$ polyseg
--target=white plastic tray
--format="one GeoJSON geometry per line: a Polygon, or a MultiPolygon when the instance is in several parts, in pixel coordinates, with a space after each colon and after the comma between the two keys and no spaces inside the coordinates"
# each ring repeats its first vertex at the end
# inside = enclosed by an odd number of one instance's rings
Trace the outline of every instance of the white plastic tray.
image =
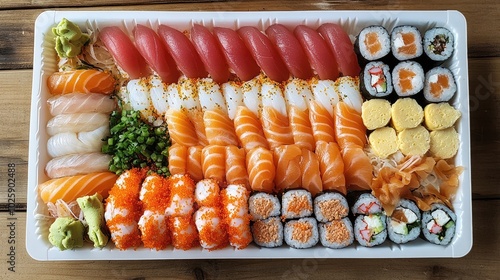
{"type": "Polygon", "coordinates": [[[413,258],[436,257],[461,257],[467,254],[472,246],[471,173],[468,85],[467,40],[466,20],[460,12],[454,11],[296,11],[274,12],[90,12],[46,11],[36,19],[35,28],[32,100],[30,127],[26,248],[29,254],[36,260],[114,260],[157,259],[208,259],[267,258],[413,258]],[[105,249],[96,249],[89,246],[73,250],[61,251],[51,246],[47,239],[49,224],[35,218],[36,214],[47,213],[46,207],[38,196],[37,185],[47,179],[43,169],[49,158],[46,148],[47,138],[45,126],[50,116],[46,103],[49,96],[46,83],[47,77],[57,69],[53,38],[50,29],[63,18],[67,18],[84,28],[89,25],[100,28],[110,25],[119,25],[130,32],[137,23],[149,25],[155,29],[160,24],[166,24],[179,29],[188,29],[195,23],[201,23],[207,26],[220,26],[234,28],[246,25],[255,26],[263,30],[274,22],[292,26],[303,24],[314,27],[326,22],[340,23],[350,35],[356,36],[362,28],[374,24],[384,25],[389,31],[396,25],[409,24],[419,27],[422,31],[435,26],[445,26],[453,32],[456,42],[454,56],[446,64],[452,71],[456,77],[458,92],[452,104],[463,114],[456,128],[460,135],[460,147],[455,163],[466,168],[460,178],[460,186],[453,203],[457,215],[456,234],[451,244],[447,246],[434,245],[420,239],[406,245],[397,245],[387,240],[383,245],[372,248],[365,248],[355,243],[344,249],[330,249],[319,246],[309,249],[295,249],[285,246],[278,248],[260,248],[252,244],[244,250],[235,250],[229,247],[219,251],[208,251],[197,248],[185,251],[170,248],[160,251],[144,249],[120,251],[110,244],[105,249]]]}

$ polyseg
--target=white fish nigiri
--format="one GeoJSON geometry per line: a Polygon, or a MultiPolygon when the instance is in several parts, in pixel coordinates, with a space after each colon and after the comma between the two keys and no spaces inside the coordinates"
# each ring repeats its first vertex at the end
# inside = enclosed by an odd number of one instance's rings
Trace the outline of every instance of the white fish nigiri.
{"type": "Polygon", "coordinates": [[[244,105],[257,116],[260,117],[262,109],[261,99],[260,95],[261,89],[260,75],[256,77],[243,83],[241,89],[244,101],[244,105]]]}
{"type": "Polygon", "coordinates": [[[342,101],[348,104],[351,108],[355,109],[358,113],[362,113],[362,108],[363,100],[362,96],[359,90],[359,79],[348,76],[338,78],[335,82],[334,89],[340,97],[342,101]]]}
{"type": "Polygon", "coordinates": [[[201,107],[198,92],[196,79],[188,78],[184,76],[179,79],[178,88],[178,93],[177,91],[178,97],[181,103],[182,108],[187,109],[190,113],[194,111],[200,111],[201,107]]]}
{"type": "Polygon", "coordinates": [[[76,113],[74,114],[63,114],[57,115],[48,121],[46,128],[47,133],[52,136],[60,133],[69,132],[80,132],[91,131],[96,129],[109,123],[109,115],[102,113],[76,113]]]}
{"type": "Polygon", "coordinates": [[[307,110],[311,101],[314,100],[314,97],[310,87],[307,81],[296,78],[292,78],[286,85],[284,91],[285,98],[288,107],[293,106],[303,111],[307,110]]]}
{"type": "Polygon", "coordinates": [[[108,167],[111,160],[111,156],[97,152],[93,153],[73,154],[57,157],[52,159],[46,164],[45,171],[48,177],[52,179],[61,177],[78,175],[91,173],[96,172],[103,172],[108,171],[108,167]]]}
{"type": "Polygon", "coordinates": [[[152,76],[150,80],[150,84],[151,86],[149,90],[150,94],[151,101],[155,111],[159,116],[164,116],[169,107],[169,105],[167,99],[167,88],[166,86],[161,80],[158,76],[152,76]]]}
{"type": "Polygon", "coordinates": [[[277,82],[273,81],[266,77],[262,82],[261,87],[261,93],[262,107],[272,107],[283,116],[288,117],[286,105],[282,90],[281,90],[280,86],[277,82]]]}
{"type": "Polygon", "coordinates": [[[311,87],[315,100],[321,104],[329,113],[333,118],[333,109],[340,99],[337,93],[334,89],[334,81],[328,80],[323,80],[311,79],[311,87]]]}
{"type": "Polygon", "coordinates": [[[227,108],[227,112],[230,119],[233,120],[236,116],[236,114],[238,106],[244,106],[244,100],[242,91],[239,85],[232,81],[230,81],[223,84],[222,84],[221,88],[226,102],[227,108]]]}
{"type": "Polygon", "coordinates": [[[48,153],[51,157],[57,157],[70,154],[96,152],[100,152],[102,147],[103,143],[102,139],[109,135],[109,125],[105,125],[98,128],[92,131],[86,132],[74,133],[76,132],[66,132],[57,134],[48,139],[47,145],[47,149],[48,153]]]}
{"type": "Polygon", "coordinates": [[[179,85],[174,83],[175,84],[169,84],[167,87],[167,100],[169,109],[175,110],[179,110],[182,108],[182,104],[179,92],[179,85]]]}
{"type": "Polygon", "coordinates": [[[147,120],[151,122],[154,120],[152,104],[149,89],[149,82],[147,78],[142,78],[138,79],[130,80],[127,86],[128,96],[130,105],[133,110],[137,110],[141,112],[141,116],[147,120]]]}
{"type": "Polygon", "coordinates": [[[61,114],[86,113],[109,113],[116,109],[116,100],[107,95],[95,93],[84,94],[80,93],[71,93],[69,94],[59,95],[51,97],[46,101],[48,105],[50,114],[53,116],[61,114]]]}
{"type": "Polygon", "coordinates": [[[198,95],[202,110],[204,111],[221,110],[227,114],[227,108],[224,96],[221,89],[219,85],[210,78],[203,78],[199,79],[197,83],[198,95]]]}

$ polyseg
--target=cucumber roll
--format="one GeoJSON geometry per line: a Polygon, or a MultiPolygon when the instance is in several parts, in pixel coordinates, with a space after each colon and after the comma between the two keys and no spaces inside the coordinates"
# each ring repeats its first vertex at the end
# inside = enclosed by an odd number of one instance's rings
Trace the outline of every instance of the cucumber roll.
{"type": "Polygon", "coordinates": [[[313,218],[303,218],[296,220],[291,220],[285,223],[284,230],[284,239],[286,244],[293,248],[301,249],[305,248],[309,248],[314,246],[318,243],[319,239],[319,235],[317,221],[313,218]]]}
{"type": "Polygon", "coordinates": [[[355,42],[355,50],[360,57],[360,61],[372,61],[382,59],[390,53],[390,37],[388,31],[384,27],[380,26],[370,26],[363,29],[359,34],[355,42]]]}
{"type": "Polygon", "coordinates": [[[376,246],[381,244],[387,239],[386,214],[378,213],[380,214],[361,215],[357,216],[354,223],[354,235],[359,244],[366,247],[371,247],[376,246]]]}
{"type": "Polygon", "coordinates": [[[456,215],[451,209],[444,205],[439,203],[435,203],[431,205],[431,209],[422,213],[422,221],[421,228],[423,235],[425,239],[432,243],[440,245],[448,245],[452,240],[455,234],[456,226],[456,215]]]}
{"type": "Polygon", "coordinates": [[[389,239],[396,243],[401,244],[414,240],[419,236],[421,231],[420,227],[421,223],[421,214],[419,209],[417,205],[413,201],[406,199],[402,199],[398,204],[390,216],[387,217],[387,227],[388,235],[389,239]]]}
{"type": "Polygon", "coordinates": [[[392,81],[390,70],[388,65],[383,62],[379,61],[375,61],[367,64],[364,68],[360,76],[360,85],[361,91],[365,98],[369,99],[374,98],[387,98],[391,94],[393,90],[392,81]]]}
{"type": "Polygon", "coordinates": [[[348,218],[344,218],[339,220],[334,220],[330,222],[326,223],[320,223],[319,226],[320,243],[325,247],[336,249],[343,248],[348,246],[352,244],[354,240],[354,236],[352,223],[348,218]]]}
{"type": "Polygon", "coordinates": [[[392,78],[394,90],[398,96],[403,97],[407,97],[415,95],[420,92],[421,92],[424,87],[424,70],[420,64],[414,61],[405,61],[397,64],[393,69],[392,74],[392,78]]]}
{"type": "Polygon", "coordinates": [[[423,43],[424,51],[428,58],[436,62],[442,62],[448,59],[453,54],[454,50],[454,37],[452,33],[448,29],[441,27],[436,27],[426,31],[424,35],[423,43]]]}
{"type": "Polygon", "coordinates": [[[429,102],[448,102],[456,94],[457,88],[453,74],[448,68],[440,67],[435,67],[427,72],[425,76],[424,95],[425,99],[429,102]]]}
{"type": "Polygon", "coordinates": [[[420,31],[414,26],[404,25],[406,26],[399,26],[395,27],[391,33],[391,50],[394,57],[400,61],[412,59],[415,59],[421,56],[423,52],[422,39],[420,31]]]}

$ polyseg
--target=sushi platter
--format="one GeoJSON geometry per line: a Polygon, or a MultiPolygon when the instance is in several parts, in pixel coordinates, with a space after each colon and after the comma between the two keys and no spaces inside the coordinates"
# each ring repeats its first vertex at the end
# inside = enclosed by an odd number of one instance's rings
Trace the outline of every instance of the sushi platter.
{"type": "Polygon", "coordinates": [[[348,258],[460,258],[472,249],[471,172],[466,18],[458,11],[290,11],[260,12],[123,12],[45,11],[35,21],[34,54],[30,128],[26,246],[31,257],[41,261],[78,260],[348,258]],[[136,140],[143,149],[139,158],[123,156],[134,132],[143,140],[136,140]],[[322,131],[321,113],[331,120],[331,134],[322,131]],[[92,60],[75,61],[84,45],[92,60]],[[213,125],[222,119],[229,121],[230,130],[213,125]],[[75,167],[78,160],[87,162],[85,173],[75,167]],[[198,62],[187,59],[190,51],[199,53],[198,62]],[[309,128],[297,121],[303,112],[309,128]],[[112,48],[134,37],[136,42],[112,48]],[[247,138],[247,124],[256,136],[247,138]],[[168,48],[171,57],[157,55],[168,48]],[[280,125],[280,116],[285,116],[287,125],[280,125]],[[94,104],[92,109],[82,109],[86,103],[94,104]],[[256,119],[260,133],[251,127],[256,119]],[[137,56],[137,61],[122,58],[137,56]],[[275,48],[262,42],[275,43],[275,48]]]}

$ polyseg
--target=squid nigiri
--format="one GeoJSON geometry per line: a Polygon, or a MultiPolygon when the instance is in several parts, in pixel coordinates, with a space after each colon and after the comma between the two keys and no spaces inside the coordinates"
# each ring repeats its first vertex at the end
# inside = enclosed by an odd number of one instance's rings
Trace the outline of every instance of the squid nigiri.
{"type": "Polygon", "coordinates": [[[68,132],[60,133],[50,137],[47,143],[47,150],[48,154],[52,157],[57,157],[65,155],[79,153],[83,153],[100,152],[103,144],[104,143],[102,139],[109,135],[109,125],[105,125],[98,128],[92,131],[86,132],[78,132],[80,133],[68,132]]]}
{"type": "Polygon", "coordinates": [[[109,113],[116,109],[116,99],[111,98],[109,95],[94,93],[83,94],[81,93],[70,93],[68,94],[52,96],[47,101],[50,114],[54,116],[61,114],[88,113],[109,113]]]}
{"type": "Polygon", "coordinates": [[[49,161],[45,167],[45,171],[48,177],[53,179],[68,176],[80,175],[90,173],[99,172],[103,172],[108,171],[109,164],[112,156],[96,152],[94,153],[72,154],[54,158],[49,161]]]}
{"type": "Polygon", "coordinates": [[[65,114],[57,115],[48,121],[46,128],[47,133],[52,136],[59,133],[71,132],[76,133],[81,132],[92,131],[102,126],[108,125],[109,121],[109,115],[101,113],[76,113],[74,114],[65,114]]]}

